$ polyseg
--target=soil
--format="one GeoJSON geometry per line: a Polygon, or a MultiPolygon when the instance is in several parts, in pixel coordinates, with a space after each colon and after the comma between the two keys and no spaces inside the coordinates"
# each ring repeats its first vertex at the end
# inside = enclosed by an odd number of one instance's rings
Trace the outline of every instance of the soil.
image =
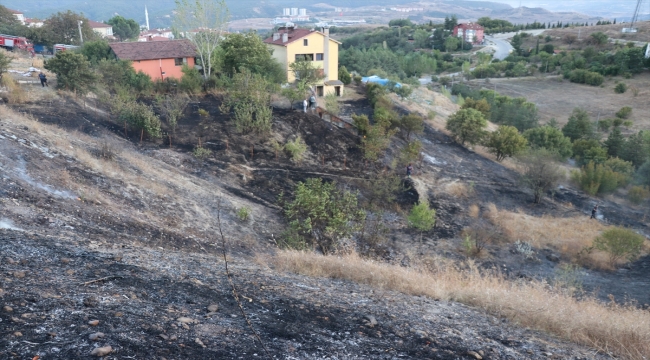
{"type": "MultiPolygon", "coordinates": [[[[222,249],[214,219],[220,212],[235,281],[252,324],[273,356],[286,359],[339,358],[412,358],[471,359],[481,352],[484,359],[556,358],[561,359],[602,358],[586,349],[532,332],[460,305],[368,288],[351,283],[282,274],[257,263],[255,256],[273,253],[285,225],[277,199],[282,193],[290,197],[296,183],[317,176],[351,189],[379,176],[389,164],[367,164],[362,158],[355,130],[337,128],[308,113],[275,108],[272,137],[281,143],[301,135],[310,150],[300,164],[273,150],[268,137],[235,132],[228,115],[219,112],[220,98],[208,95],[189,105],[170,143],[166,133],[162,139],[139,141],[141,135],[114,122],[95,101],[56,96],[53,101],[13,105],[13,109],[39,120],[35,125],[8,118],[0,119],[0,303],[13,311],[0,310],[0,358],[85,358],[96,345],[111,345],[116,351],[108,358],[251,358],[264,356],[233,301],[222,262],[217,260],[222,249]],[[190,153],[199,142],[213,154],[201,162],[190,153]],[[236,210],[249,207],[251,219],[238,219],[236,210]],[[106,336],[96,344],[87,335],[101,330],[106,336]],[[54,135],[41,130],[38,123],[58,126],[54,135]],[[207,315],[206,306],[218,303],[218,314],[207,315]],[[180,316],[198,320],[184,325],[180,316]],[[87,325],[93,319],[101,321],[97,328],[87,325]],[[198,109],[208,110],[209,116],[201,118],[198,109]],[[86,149],[90,155],[77,154],[75,149],[86,149]],[[379,324],[362,320],[371,315],[379,324]],[[107,149],[112,159],[102,158],[107,149]]],[[[595,200],[569,189],[558,190],[554,198],[540,205],[531,205],[532,194],[518,185],[518,174],[457,144],[442,132],[428,126],[421,138],[424,153],[413,176],[418,180],[399,195],[396,207],[384,210],[390,231],[381,260],[398,263],[410,255],[436,254],[455,259],[464,259],[456,250],[461,230],[472,221],[467,212],[469,205],[495,203],[499,208],[533,214],[586,215],[595,200]],[[424,235],[424,243],[406,225],[403,215],[421,197],[437,210],[437,228],[424,235]],[[461,197],[438,191],[451,182],[463,182],[471,191],[461,197]]],[[[631,288],[647,278],[643,265],[638,271],[610,273],[586,270],[593,282],[584,282],[620,299],[628,298],[646,302],[649,288],[631,288]],[[629,286],[619,283],[627,278],[629,286]]],[[[640,212],[608,201],[598,200],[607,221],[648,232],[648,223],[640,212]]],[[[529,270],[531,277],[546,277],[559,265],[551,260],[530,268],[526,260],[494,248],[493,252],[516,267],[529,270]]],[[[368,111],[369,105],[361,98],[344,109],[368,111]]],[[[398,136],[390,146],[389,159],[406,141],[398,136]]],[[[361,187],[360,201],[364,201],[368,190],[361,187]]],[[[541,253],[554,253],[554,249],[536,249],[541,253]]],[[[483,259],[485,267],[495,259],[483,259]]]]}

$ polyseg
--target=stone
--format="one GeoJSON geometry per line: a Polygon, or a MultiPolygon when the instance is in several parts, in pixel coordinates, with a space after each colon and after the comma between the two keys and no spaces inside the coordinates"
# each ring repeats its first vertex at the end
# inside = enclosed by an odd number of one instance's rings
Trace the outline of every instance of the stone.
{"type": "Polygon", "coordinates": [[[99,305],[99,302],[97,298],[93,296],[89,296],[89,297],[84,298],[83,302],[84,306],[89,307],[95,307],[99,305]]]}
{"type": "Polygon", "coordinates": [[[467,355],[472,356],[476,359],[478,360],[482,360],[484,358],[476,352],[474,351],[469,351],[468,350],[467,355]]]}
{"type": "Polygon", "coordinates": [[[121,312],[117,312],[113,315],[116,317],[122,317],[124,314],[121,312]]]}
{"type": "Polygon", "coordinates": [[[5,312],[12,312],[13,310],[14,309],[10,306],[4,306],[3,309],[5,312]]]}
{"type": "Polygon", "coordinates": [[[24,335],[19,331],[17,331],[12,334],[17,337],[21,337],[24,335]]]}
{"type": "Polygon", "coordinates": [[[92,341],[98,341],[106,336],[105,335],[105,334],[101,332],[97,332],[89,335],[89,339],[92,341]]]}
{"type": "Polygon", "coordinates": [[[365,318],[366,321],[368,326],[372,327],[376,326],[378,323],[376,319],[373,315],[366,315],[365,318]]]}
{"type": "Polygon", "coordinates": [[[183,324],[193,323],[197,322],[196,320],[186,317],[181,317],[177,319],[177,321],[183,324]]]}
{"type": "Polygon", "coordinates": [[[558,262],[560,261],[560,257],[558,255],[554,254],[548,254],[546,257],[549,261],[554,262],[558,262]]]}
{"type": "Polygon", "coordinates": [[[100,322],[99,320],[92,320],[88,322],[88,325],[93,326],[97,326],[100,322]]]}
{"type": "Polygon", "coordinates": [[[102,357],[107,355],[111,353],[113,350],[111,346],[106,346],[102,347],[99,347],[94,349],[90,354],[98,357],[102,357]]]}
{"type": "Polygon", "coordinates": [[[24,278],[26,274],[26,272],[24,271],[17,271],[13,273],[14,277],[19,278],[24,278]]]}
{"type": "Polygon", "coordinates": [[[72,275],[76,272],[74,270],[70,269],[65,272],[67,275],[72,275]]]}
{"type": "Polygon", "coordinates": [[[213,313],[218,311],[219,307],[217,304],[212,304],[207,307],[208,312],[213,313]]]}
{"type": "Polygon", "coordinates": [[[168,336],[164,334],[160,334],[159,336],[163,339],[166,340],[170,339],[169,338],[168,336]]]}
{"type": "Polygon", "coordinates": [[[207,346],[198,338],[196,338],[195,341],[195,343],[203,347],[204,348],[207,346]]]}

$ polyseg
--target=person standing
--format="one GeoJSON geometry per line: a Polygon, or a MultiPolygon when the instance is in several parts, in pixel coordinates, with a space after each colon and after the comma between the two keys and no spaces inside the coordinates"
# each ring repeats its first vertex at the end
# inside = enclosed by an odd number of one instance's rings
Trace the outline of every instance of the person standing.
{"type": "Polygon", "coordinates": [[[413,168],[411,163],[410,162],[406,168],[406,173],[408,178],[409,177],[410,179],[412,172],[413,168]]]}
{"type": "Polygon", "coordinates": [[[596,206],[592,209],[592,211],[590,219],[596,219],[596,215],[598,211],[598,205],[594,205],[596,206]]]}
{"type": "Polygon", "coordinates": [[[307,111],[308,103],[307,99],[304,99],[303,102],[303,110],[305,114],[307,111]]]}
{"type": "Polygon", "coordinates": [[[314,112],[316,108],[316,99],[314,95],[312,94],[310,98],[310,105],[312,112],[314,112]]]}
{"type": "Polygon", "coordinates": [[[41,71],[39,74],[39,77],[42,87],[49,86],[47,83],[47,79],[45,74],[41,71]]]}

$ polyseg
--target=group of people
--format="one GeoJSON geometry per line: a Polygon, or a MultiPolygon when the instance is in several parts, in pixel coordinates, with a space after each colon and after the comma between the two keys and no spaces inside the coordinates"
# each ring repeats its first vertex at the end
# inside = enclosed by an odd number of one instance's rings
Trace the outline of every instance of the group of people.
{"type": "Polygon", "coordinates": [[[314,95],[312,94],[308,99],[304,99],[303,102],[303,110],[306,114],[308,107],[313,111],[316,109],[316,99],[314,95]]]}

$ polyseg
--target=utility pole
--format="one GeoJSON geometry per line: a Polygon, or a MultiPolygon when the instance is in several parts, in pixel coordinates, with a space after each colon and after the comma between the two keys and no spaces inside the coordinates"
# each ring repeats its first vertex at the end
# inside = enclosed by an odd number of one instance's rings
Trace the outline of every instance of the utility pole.
{"type": "Polygon", "coordinates": [[[79,20],[78,23],[78,27],[80,38],[80,43],[82,46],[83,42],[83,38],[81,26],[83,23],[83,21],[79,20]]]}
{"type": "Polygon", "coordinates": [[[580,40],[581,34],[581,29],[579,28],[578,40],[580,40]]]}

